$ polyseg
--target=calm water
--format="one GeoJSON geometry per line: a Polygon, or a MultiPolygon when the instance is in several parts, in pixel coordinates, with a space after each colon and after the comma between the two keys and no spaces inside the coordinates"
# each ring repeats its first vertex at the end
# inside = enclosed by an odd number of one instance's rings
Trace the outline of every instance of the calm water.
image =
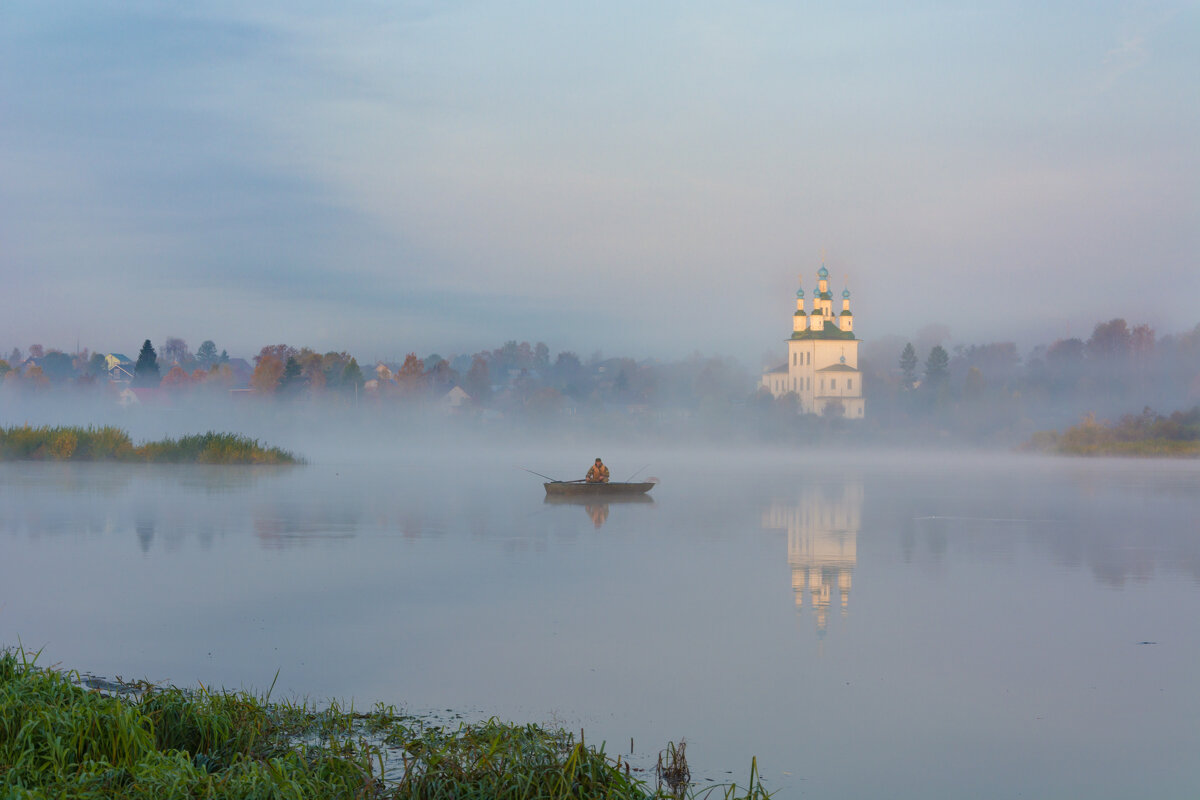
{"type": "MultiPolygon", "coordinates": [[[[510,454],[319,463],[291,470],[0,464],[0,643],[45,649],[41,660],[110,676],[264,689],[280,671],[276,692],[316,700],[331,698],[527,721],[551,721],[586,730],[589,739],[649,760],[668,741],[686,737],[693,766],[705,777],[744,780],[753,754],[779,797],[1193,797],[1200,793],[1200,463],[887,456],[827,460],[820,457],[695,452],[657,459],[645,473],[663,478],[649,503],[545,504],[539,480],[514,468],[510,454]]],[[[591,458],[522,453],[531,468],[573,477],[591,458]]],[[[651,460],[636,453],[605,452],[616,478],[651,460]]]]}

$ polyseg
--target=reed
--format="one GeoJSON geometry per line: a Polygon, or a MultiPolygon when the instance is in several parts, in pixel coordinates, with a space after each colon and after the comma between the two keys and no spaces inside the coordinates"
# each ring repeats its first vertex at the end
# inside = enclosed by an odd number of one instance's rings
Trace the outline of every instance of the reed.
{"type": "MultiPolygon", "coordinates": [[[[394,707],[380,705],[366,715],[334,703],[320,710],[303,703],[274,703],[249,693],[161,688],[144,683],[124,686],[132,691],[114,696],[81,687],[78,674],[36,667],[36,656],[19,649],[0,651],[0,797],[94,800],[101,798],[351,798],[401,800],[655,800],[720,797],[730,800],[770,800],[753,764],[747,790],[733,784],[709,787],[693,793],[685,778],[668,788],[652,788],[637,778],[628,765],[564,731],[492,720],[450,729],[398,713],[394,707]]],[[[687,771],[682,745],[667,749],[678,772],[687,771]]]]}
{"type": "Polygon", "coordinates": [[[32,426],[26,425],[0,428],[0,460],[95,461],[219,464],[288,464],[303,463],[295,455],[282,449],[261,444],[258,440],[238,434],[210,432],[149,442],[135,447],[126,431],[110,426],[94,427],[32,426]]]}

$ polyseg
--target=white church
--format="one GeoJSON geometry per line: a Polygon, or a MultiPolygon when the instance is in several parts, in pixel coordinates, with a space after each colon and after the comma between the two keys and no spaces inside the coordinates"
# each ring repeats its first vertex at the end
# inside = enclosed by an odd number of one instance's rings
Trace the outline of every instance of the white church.
{"type": "Polygon", "coordinates": [[[764,373],[761,384],[776,398],[794,392],[799,413],[834,414],[854,419],[863,418],[865,411],[861,373],[858,368],[858,341],[854,334],[849,289],[842,290],[842,310],[835,316],[833,309],[833,296],[829,287],[828,272],[823,263],[818,271],[817,288],[813,295],[811,311],[806,310],[805,292],[802,287],[796,292],[797,302],[791,338],[787,340],[787,362],[764,373]]]}

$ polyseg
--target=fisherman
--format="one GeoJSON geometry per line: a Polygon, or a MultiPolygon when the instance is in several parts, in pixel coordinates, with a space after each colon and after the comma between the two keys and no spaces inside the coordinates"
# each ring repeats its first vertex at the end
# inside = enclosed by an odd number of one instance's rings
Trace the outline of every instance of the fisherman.
{"type": "Polygon", "coordinates": [[[601,458],[597,457],[594,463],[587,473],[586,478],[586,483],[608,483],[610,478],[610,473],[608,468],[603,463],[601,458]]]}

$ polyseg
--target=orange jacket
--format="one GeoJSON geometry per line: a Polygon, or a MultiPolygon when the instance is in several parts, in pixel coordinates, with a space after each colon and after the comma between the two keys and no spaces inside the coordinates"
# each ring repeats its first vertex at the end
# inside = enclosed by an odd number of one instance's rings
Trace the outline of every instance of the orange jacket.
{"type": "Polygon", "coordinates": [[[588,471],[586,477],[586,481],[592,483],[605,483],[609,481],[610,475],[609,469],[602,463],[595,463],[588,471]]]}

